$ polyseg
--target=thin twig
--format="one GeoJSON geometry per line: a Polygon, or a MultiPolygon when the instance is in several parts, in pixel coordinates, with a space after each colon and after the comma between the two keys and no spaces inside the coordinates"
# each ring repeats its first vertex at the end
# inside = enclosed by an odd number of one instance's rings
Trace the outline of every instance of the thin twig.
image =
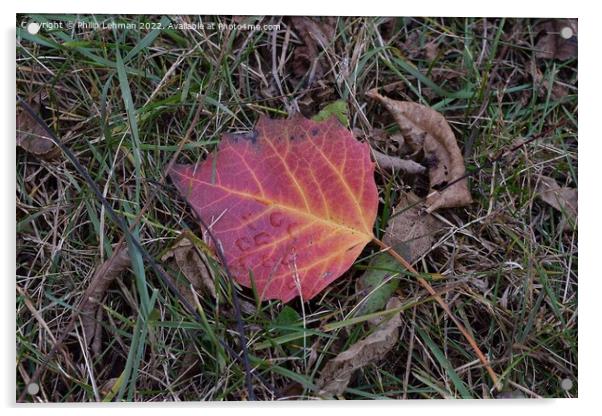
{"type": "Polygon", "coordinates": [[[420,174],[425,172],[426,168],[420,164],[412,160],[408,159],[404,159],[388,155],[377,150],[373,148],[371,148],[375,160],[380,167],[384,168],[391,169],[391,168],[400,170],[408,174],[420,174]]]}
{"type": "Polygon", "coordinates": [[[417,280],[432,296],[452,320],[458,329],[469,343],[477,356],[489,374],[493,382],[494,387],[500,391],[501,391],[497,375],[491,366],[487,357],[485,356],[472,336],[454,315],[448,305],[426,280],[414,269],[410,263],[389,246],[375,237],[371,240],[380,247],[385,252],[387,252],[396,260],[410,272],[412,273],[417,280]]]}

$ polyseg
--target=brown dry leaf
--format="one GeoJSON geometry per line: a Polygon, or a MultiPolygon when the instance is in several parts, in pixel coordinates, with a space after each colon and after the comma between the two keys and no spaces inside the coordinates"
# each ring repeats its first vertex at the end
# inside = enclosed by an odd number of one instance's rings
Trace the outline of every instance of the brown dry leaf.
{"type": "Polygon", "coordinates": [[[308,85],[314,84],[313,82],[322,78],[326,72],[328,65],[327,59],[322,52],[327,46],[331,44],[335,36],[336,19],[332,17],[328,17],[323,19],[308,17],[295,16],[290,18],[293,29],[304,44],[304,46],[298,46],[294,49],[293,56],[292,69],[296,78],[303,78],[309,71],[308,85]]]}
{"type": "Polygon", "coordinates": [[[538,32],[543,33],[536,45],[536,57],[540,58],[549,59],[567,60],[577,56],[578,46],[577,38],[578,28],[577,19],[551,19],[540,23],[536,29],[538,32]],[[571,35],[568,39],[562,36],[565,33],[571,35]]]}
{"type": "Polygon", "coordinates": [[[443,228],[443,224],[436,217],[431,214],[426,212],[424,204],[417,202],[421,200],[414,193],[410,192],[403,195],[390,221],[382,241],[387,245],[392,247],[407,260],[412,264],[431,249],[434,239],[435,234],[443,228]]]}
{"type": "Polygon", "coordinates": [[[435,60],[439,52],[438,50],[438,46],[436,41],[431,41],[424,46],[424,51],[426,59],[431,62],[435,60]]]}
{"type": "MultiPolygon", "coordinates": [[[[383,238],[384,243],[391,247],[411,264],[415,263],[431,249],[436,234],[443,229],[443,225],[434,215],[425,212],[424,203],[417,203],[421,200],[413,193],[408,193],[403,195],[390,221],[383,238]]],[[[376,312],[383,309],[399,285],[399,279],[391,278],[396,274],[403,274],[405,270],[388,252],[381,252],[372,257],[368,268],[356,282],[356,294],[361,300],[355,316],[376,312]]]]}
{"type": "MultiPolygon", "coordinates": [[[[317,384],[319,388],[319,394],[324,396],[341,395],[349,383],[352,375],[354,371],[370,363],[375,362],[383,358],[397,343],[399,336],[399,328],[401,325],[401,320],[400,313],[395,313],[390,319],[381,323],[372,334],[354,344],[348,349],[329,361],[327,363],[321,372],[317,384]]],[[[387,309],[395,309],[401,305],[401,301],[396,296],[387,302],[387,309]]]]}
{"type": "Polygon", "coordinates": [[[398,124],[405,139],[415,152],[422,150],[424,154],[424,163],[429,169],[430,192],[427,198],[427,212],[431,212],[437,209],[463,206],[472,202],[466,177],[441,191],[437,191],[451,182],[465,175],[464,161],[454,134],[446,120],[440,113],[428,107],[416,103],[393,100],[383,96],[374,89],[367,93],[367,96],[382,103],[387,110],[391,113],[398,124]]]}
{"type": "Polygon", "coordinates": [[[412,61],[420,58],[422,53],[421,43],[420,36],[419,32],[415,30],[410,32],[405,38],[405,41],[401,45],[400,50],[408,59],[412,61]]]}
{"type": "MultiPolygon", "coordinates": [[[[551,95],[552,98],[556,100],[564,97],[568,95],[568,89],[563,85],[557,82],[554,82],[552,86],[551,95]]],[[[544,86],[549,89],[549,82],[545,81],[544,86]]]]}
{"type": "Polygon", "coordinates": [[[552,177],[542,176],[539,181],[537,187],[538,196],[545,202],[557,210],[563,213],[564,220],[563,229],[570,229],[575,223],[578,212],[578,193],[577,189],[568,187],[561,187],[552,177]]]}
{"type": "Polygon", "coordinates": [[[187,284],[180,279],[176,281],[177,288],[191,305],[195,305],[193,290],[200,291],[207,291],[213,298],[217,297],[215,287],[212,276],[201,255],[194,244],[187,238],[180,238],[167,253],[162,256],[161,260],[165,261],[172,259],[188,282],[187,284]]]}
{"type": "Polygon", "coordinates": [[[99,327],[100,323],[97,317],[97,312],[99,308],[99,304],[112,282],[131,265],[131,259],[127,248],[122,248],[113,253],[112,257],[108,259],[100,265],[94,274],[88,287],[81,309],[81,321],[87,345],[93,345],[100,346],[100,341],[101,332],[99,327]]]}
{"type": "MultiPolygon", "coordinates": [[[[16,117],[16,144],[28,152],[43,159],[49,160],[54,158],[60,153],[58,148],[41,125],[22,107],[18,105],[16,117]]],[[[38,102],[31,102],[29,106],[38,114],[41,107],[38,102]]]]}

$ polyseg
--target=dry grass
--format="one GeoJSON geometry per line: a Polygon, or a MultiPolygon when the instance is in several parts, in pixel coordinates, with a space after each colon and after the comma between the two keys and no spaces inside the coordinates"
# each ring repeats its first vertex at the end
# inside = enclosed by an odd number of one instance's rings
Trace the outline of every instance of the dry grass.
{"type": "MultiPolygon", "coordinates": [[[[286,18],[266,17],[262,22],[281,25],[278,32],[215,30],[161,30],[144,39],[150,31],[62,29],[33,36],[17,32],[17,93],[23,97],[40,97],[45,107],[41,115],[87,169],[114,209],[130,223],[151,197],[153,201],[135,230],[140,242],[157,259],[185,227],[201,233],[189,209],[168,184],[159,185],[166,166],[182,144],[179,161],[195,161],[212,150],[223,132],[249,129],[261,113],[279,118],[296,109],[311,117],[328,103],[341,98],[348,103],[350,125],[369,136],[373,128],[395,133],[393,120],[363,94],[373,87],[385,87],[388,95],[428,104],[444,114],[456,132],[471,172],[516,141],[539,138],[490,168],[480,170],[469,180],[474,203],[466,208],[442,211],[438,214],[447,226],[430,252],[419,261],[416,268],[443,276],[432,282],[489,357],[503,384],[503,396],[572,397],[577,396],[577,228],[561,229],[562,216],[535,196],[540,175],[552,176],[562,185],[577,187],[577,62],[535,58],[538,20],[341,18],[328,21],[336,40],[320,49],[321,72],[304,64],[297,51],[304,45],[286,18]],[[182,143],[198,105],[200,91],[204,109],[190,141],[182,143]],[[561,388],[564,378],[573,381],[572,389],[561,388]],[[533,65],[543,77],[534,80],[533,65]]],[[[325,361],[367,333],[363,324],[345,325],[344,319],[356,304],[355,282],[378,247],[371,246],[345,276],[310,303],[256,302],[251,291],[231,286],[217,262],[209,262],[218,284],[219,302],[201,294],[196,299],[204,320],[196,321],[149,268],[133,267],[113,283],[102,300],[101,341],[95,353],[85,346],[80,325],[68,334],[63,333],[96,268],[113,253],[113,246],[123,235],[69,161],[62,157],[47,162],[20,150],[17,155],[17,396],[38,367],[45,365],[38,394],[25,396],[28,401],[169,400],[247,400],[243,366],[219,340],[240,352],[231,292],[239,293],[250,351],[255,395],[260,399],[314,398],[314,383],[325,361]],[[46,364],[45,357],[63,334],[66,348],[46,364]],[[324,332],[324,324],[341,321],[341,328],[324,332]],[[281,336],[297,334],[292,342],[281,336]]],[[[499,397],[472,351],[449,318],[410,277],[401,277],[400,294],[405,302],[425,300],[405,310],[399,343],[386,359],[359,370],[345,394],[345,399],[384,398],[499,397]]],[[[420,187],[410,179],[379,170],[377,176],[383,215],[405,189],[420,187]]],[[[158,22],[160,17],[125,17],[124,22],[158,22]]],[[[374,140],[373,145],[391,153],[397,149],[374,140]]],[[[209,17],[203,21],[232,22],[230,17],[209,17]]],[[[173,22],[197,21],[196,17],[172,17],[173,22]]],[[[106,17],[79,16],[92,22],[106,17]]],[[[54,16],[65,23],[75,16],[54,16]]]]}

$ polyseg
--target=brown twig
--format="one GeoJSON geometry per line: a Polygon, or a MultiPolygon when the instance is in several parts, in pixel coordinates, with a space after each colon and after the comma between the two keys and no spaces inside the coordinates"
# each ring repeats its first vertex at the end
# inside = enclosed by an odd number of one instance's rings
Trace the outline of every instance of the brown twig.
{"type": "Polygon", "coordinates": [[[488,359],[480,349],[474,338],[455,316],[452,312],[449,306],[425,279],[420,276],[416,269],[414,269],[412,265],[394,250],[376,237],[374,237],[373,242],[379,246],[385,252],[387,252],[405,268],[414,275],[417,280],[437,302],[452,320],[458,329],[466,339],[492,379],[494,387],[499,391],[501,391],[497,375],[491,366],[488,359]]]}
{"type": "Polygon", "coordinates": [[[375,160],[380,167],[385,168],[391,169],[391,168],[400,170],[408,174],[420,174],[425,172],[426,168],[418,163],[412,160],[408,159],[403,159],[398,157],[390,156],[379,151],[373,148],[372,151],[375,160]]]}

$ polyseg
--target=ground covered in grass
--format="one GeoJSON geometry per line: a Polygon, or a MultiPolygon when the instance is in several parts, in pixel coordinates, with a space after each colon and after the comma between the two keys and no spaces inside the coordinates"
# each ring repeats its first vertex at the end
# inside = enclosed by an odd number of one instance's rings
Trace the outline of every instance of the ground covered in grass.
{"type": "MultiPolygon", "coordinates": [[[[53,155],[19,149],[16,164],[17,267],[16,286],[17,329],[16,396],[26,401],[82,401],[245,400],[253,396],[262,400],[318,398],[315,383],[325,362],[369,333],[367,322],[355,316],[357,280],[379,248],[369,244],[354,266],[341,278],[310,302],[257,301],[252,291],[232,284],[217,261],[205,252],[206,272],[215,281],[215,289],[190,291],[190,284],[174,265],[169,251],[187,229],[202,236],[192,212],[165,177],[165,167],[173,160],[190,164],[212,152],[224,132],[249,131],[261,114],[282,118],[298,110],[309,118],[337,99],[346,102],[348,124],[360,139],[387,154],[399,152],[391,137],[399,131],[391,116],[364,94],[375,87],[391,98],[418,102],[440,111],[450,122],[464,155],[473,203],[466,207],[436,212],[445,225],[430,250],[414,264],[419,271],[430,273],[432,283],[489,358],[500,379],[501,391],[494,389],[491,379],[453,322],[411,276],[396,275],[401,281],[397,293],[404,308],[398,342],[387,356],[358,370],[342,396],[347,399],[488,397],[575,397],[577,393],[577,227],[573,217],[538,196],[541,182],[551,177],[562,187],[577,188],[577,63],[575,22],[516,19],[212,17],[184,16],[26,16],[19,21],[41,23],[42,29],[35,35],[22,28],[17,31],[17,94],[31,104],[87,170],[114,210],[124,218],[143,247],[172,275],[201,318],[192,316],[135,249],[125,257],[123,268],[103,293],[92,324],[75,312],[101,264],[113,256],[117,243],[124,236],[73,164],[60,153],[53,155]],[[246,339],[240,339],[233,293],[237,293],[246,339]],[[528,143],[493,163],[487,163],[520,142],[528,143]],[[243,341],[248,348],[248,361],[240,358],[243,341]],[[566,27],[574,28],[570,36],[559,36],[566,27]],[[45,21],[57,23],[53,29],[44,28],[45,21]],[[47,357],[59,342],[58,352],[47,357]]],[[[408,190],[425,193],[420,180],[377,168],[380,208],[375,233],[381,236],[391,210],[408,190]]]]}

